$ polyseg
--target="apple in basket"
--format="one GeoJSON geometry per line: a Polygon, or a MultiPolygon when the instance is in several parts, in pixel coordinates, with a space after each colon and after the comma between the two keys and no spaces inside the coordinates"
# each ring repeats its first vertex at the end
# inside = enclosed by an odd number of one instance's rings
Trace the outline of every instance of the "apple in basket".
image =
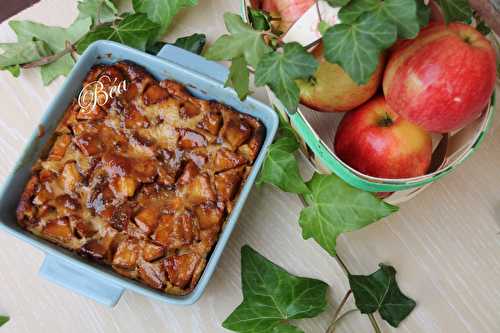
{"type": "Polygon", "coordinates": [[[495,85],[496,69],[496,55],[491,43],[479,32],[471,26],[460,23],[453,23],[448,25],[438,24],[432,25],[422,30],[416,39],[402,42],[390,56],[383,79],[383,89],[387,102],[391,108],[405,118],[429,131],[443,133],[457,130],[465,126],[478,117],[486,107],[495,85]]]}
{"type": "Polygon", "coordinates": [[[429,133],[404,119],[391,109],[382,96],[374,98],[358,108],[345,114],[337,130],[334,143],[335,153],[340,159],[350,166],[366,175],[382,178],[407,178],[419,176],[426,173],[430,165],[432,153],[432,140],[429,133]]]}
{"type": "Polygon", "coordinates": [[[278,28],[280,31],[285,32],[289,29],[291,25],[301,17],[315,2],[315,0],[262,0],[262,9],[271,13],[272,14],[278,14],[281,18],[280,26],[278,28]]]}
{"type": "Polygon", "coordinates": [[[319,67],[314,75],[315,81],[311,82],[301,80],[297,81],[300,89],[300,99],[301,103],[317,111],[328,112],[344,112],[355,108],[364,103],[374,95],[377,90],[382,78],[384,60],[384,56],[380,56],[379,64],[367,83],[360,85],[353,81],[350,77],[339,65],[330,63],[323,57],[323,46],[321,42],[312,52],[312,53],[319,63],[319,67]]]}

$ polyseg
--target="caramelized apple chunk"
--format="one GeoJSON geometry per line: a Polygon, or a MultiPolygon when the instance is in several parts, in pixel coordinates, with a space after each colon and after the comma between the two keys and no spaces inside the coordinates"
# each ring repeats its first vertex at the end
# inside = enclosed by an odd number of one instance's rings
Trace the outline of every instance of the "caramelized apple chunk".
{"type": "Polygon", "coordinates": [[[156,104],[167,99],[169,95],[167,90],[163,88],[156,84],[151,84],[145,91],[143,97],[143,101],[146,106],[156,104]]]}
{"type": "Polygon", "coordinates": [[[164,255],[165,251],[163,247],[152,243],[150,242],[145,242],[144,246],[143,247],[143,257],[146,261],[150,262],[162,257],[164,255]]]}
{"type": "Polygon", "coordinates": [[[162,245],[170,249],[176,249],[189,244],[199,238],[199,228],[197,222],[192,214],[188,212],[186,212],[178,216],[166,215],[161,216],[158,227],[152,237],[153,240],[162,245]]]}
{"type": "Polygon", "coordinates": [[[165,272],[162,263],[154,263],[154,264],[147,262],[141,262],[138,267],[138,272],[139,278],[152,288],[158,289],[162,289],[166,281],[165,272]]]}
{"type": "Polygon", "coordinates": [[[48,221],[42,230],[42,234],[47,237],[59,241],[66,242],[72,239],[73,236],[69,220],[67,217],[57,219],[48,221]]]}
{"type": "Polygon", "coordinates": [[[238,114],[232,111],[223,112],[223,126],[221,130],[221,135],[226,139],[233,149],[237,149],[237,148],[248,140],[251,134],[252,130],[250,126],[246,122],[240,118],[238,114]]]}
{"type": "Polygon", "coordinates": [[[202,230],[211,228],[215,226],[220,226],[222,222],[224,215],[224,209],[222,203],[207,202],[202,204],[195,207],[194,212],[197,217],[200,229],[202,230]]]}
{"type": "Polygon", "coordinates": [[[67,134],[64,134],[57,137],[51,149],[47,159],[49,160],[53,160],[57,161],[61,160],[64,156],[66,152],[67,148],[71,142],[71,136],[67,134]]]}
{"type": "Polygon", "coordinates": [[[79,253],[84,256],[98,261],[104,260],[106,257],[107,252],[107,248],[100,242],[98,240],[92,239],[87,242],[79,249],[79,253]]]}
{"type": "Polygon", "coordinates": [[[29,221],[33,217],[35,212],[35,208],[32,203],[32,199],[37,189],[39,182],[37,176],[31,176],[23,191],[18,205],[16,211],[16,216],[19,223],[24,224],[26,217],[29,221]]]}
{"type": "Polygon", "coordinates": [[[167,273],[168,279],[172,284],[180,288],[184,288],[190,284],[192,280],[198,265],[202,262],[202,258],[198,254],[194,253],[187,254],[179,255],[174,255],[167,258],[163,261],[163,264],[167,273]]]}
{"type": "Polygon", "coordinates": [[[215,168],[215,172],[219,172],[234,168],[242,165],[246,163],[246,159],[242,156],[236,153],[230,151],[224,148],[222,148],[217,151],[214,164],[215,168]]]}
{"type": "Polygon", "coordinates": [[[204,115],[201,121],[197,124],[197,128],[199,128],[208,132],[212,135],[216,136],[219,132],[222,122],[222,116],[220,112],[210,111],[204,115]]]}
{"type": "Polygon", "coordinates": [[[140,210],[140,212],[135,216],[134,220],[136,224],[146,235],[150,235],[156,228],[159,222],[160,211],[158,207],[150,206],[151,207],[146,207],[140,210]]]}
{"type": "Polygon", "coordinates": [[[207,146],[208,143],[206,138],[202,135],[194,131],[187,129],[183,129],[185,128],[179,130],[180,137],[178,143],[179,148],[184,149],[191,149],[196,148],[203,147],[207,146]]]}
{"type": "Polygon", "coordinates": [[[74,222],[75,227],[75,231],[77,235],[81,238],[86,238],[91,237],[96,234],[97,230],[95,230],[91,223],[80,218],[75,218],[75,224],[74,222]]]}
{"type": "Polygon", "coordinates": [[[77,167],[76,162],[70,162],[65,164],[62,173],[64,190],[66,193],[70,193],[74,192],[75,188],[82,178],[79,172],[77,167]]]}
{"type": "Polygon", "coordinates": [[[187,102],[181,104],[179,112],[181,117],[184,119],[187,119],[192,118],[200,114],[201,112],[200,107],[191,102],[187,101],[187,102]]]}
{"type": "Polygon", "coordinates": [[[220,173],[215,176],[215,185],[220,201],[229,201],[233,199],[239,188],[242,178],[242,169],[232,169],[227,171],[220,173]]]}
{"type": "Polygon", "coordinates": [[[134,268],[136,264],[139,257],[139,253],[140,247],[137,239],[132,238],[128,238],[120,243],[112,261],[113,266],[126,269],[130,269],[134,268]]]}
{"type": "Polygon", "coordinates": [[[186,199],[193,205],[197,205],[207,201],[213,201],[216,199],[216,195],[214,192],[212,185],[210,181],[210,177],[206,174],[200,174],[191,181],[186,188],[186,199]]]}

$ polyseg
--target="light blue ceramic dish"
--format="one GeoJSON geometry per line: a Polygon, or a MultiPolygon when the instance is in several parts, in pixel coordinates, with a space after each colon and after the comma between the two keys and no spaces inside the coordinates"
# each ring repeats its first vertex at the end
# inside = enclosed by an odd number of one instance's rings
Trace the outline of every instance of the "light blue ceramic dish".
{"type": "Polygon", "coordinates": [[[47,254],[39,273],[47,279],[108,306],[114,306],[117,302],[125,289],[131,290],[157,300],[172,304],[185,305],[193,304],[200,298],[215,269],[261,166],[267,150],[278,128],[278,117],[271,108],[252,98],[247,98],[244,102],[240,101],[232,89],[224,88],[224,82],[228,72],[227,68],[219,64],[208,61],[201,57],[173,46],[165,46],[156,57],[117,43],[106,41],[98,41],[90,46],[80,58],[65,82],[60,92],[51,103],[43,117],[41,123],[45,130],[44,136],[40,138],[34,132],[13,171],[4,183],[0,192],[0,228],[25,241],[39,248],[47,254]],[[53,132],[69,103],[81,91],[81,82],[93,65],[99,63],[112,63],[120,60],[130,60],[144,67],[158,79],[172,79],[184,84],[194,96],[205,99],[213,99],[228,105],[239,111],[260,119],[266,128],[266,135],[262,148],[251,172],[239,196],[201,277],[197,285],[191,293],[185,296],[173,296],[151,289],[144,285],[117,274],[110,268],[89,261],[71,252],[35,236],[21,228],[16,222],[15,211],[22,191],[30,175],[31,169],[53,132]]]}

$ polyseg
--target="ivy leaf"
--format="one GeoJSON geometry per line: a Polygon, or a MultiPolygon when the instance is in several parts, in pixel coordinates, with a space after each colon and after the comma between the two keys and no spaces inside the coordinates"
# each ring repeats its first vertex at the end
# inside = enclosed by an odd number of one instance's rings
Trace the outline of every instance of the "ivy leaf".
{"type": "Polygon", "coordinates": [[[270,23],[270,19],[269,15],[265,12],[251,7],[248,7],[248,15],[253,28],[257,30],[266,31],[264,30],[269,30],[271,26],[270,23]]]}
{"type": "Polygon", "coordinates": [[[55,79],[61,75],[66,76],[71,70],[75,63],[75,62],[69,53],[60,58],[53,62],[46,65],[41,66],[40,70],[42,81],[44,85],[48,85],[55,79]]]}
{"type": "Polygon", "coordinates": [[[346,24],[355,22],[357,18],[361,16],[363,13],[376,11],[377,7],[381,0],[352,0],[347,5],[340,9],[339,14],[339,18],[342,23],[346,24]]]}
{"type": "Polygon", "coordinates": [[[230,13],[224,13],[224,19],[227,30],[230,32],[230,35],[224,35],[217,39],[207,51],[205,55],[207,59],[218,61],[225,60],[231,60],[243,55],[245,58],[246,62],[255,68],[263,56],[265,54],[273,50],[265,43],[261,32],[255,30],[249,25],[243,22],[242,18],[238,15],[230,13]]]}
{"type": "Polygon", "coordinates": [[[325,49],[325,57],[329,62],[339,64],[349,75],[355,82],[361,85],[368,81],[378,65],[381,50],[390,46],[396,41],[397,35],[397,30],[396,26],[392,24],[388,24],[373,13],[364,13],[355,23],[349,24],[341,23],[330,27],[323,36],[323,40],[325,49]]]}
{"type": "Polygon", "coordinates": [[[115,5],[111,0],[84,0],[78,2],[79,17],[82,18],[90,17],[92,20],[94,26],[103,23],[113,22],[116,18],[118,11],[115,5]]]}
{"type": "Polygon", "coordinates": [[[3,68],[10,66],[32,62],[40,59],[51,54],[51,50],[50,50],[45,42],[41,41],[23,41],[25,42],[11,43],[0,43],[0,67],[3,68]]]}
{"type": "Polygon", "coordinates": [[[275,52],[268,53],[263,56],[256,69],[255,76],[255,84],[258,86],[268,85],[287,109],[291,112],[295,111],[299,102],[299,89],[295,81],[298,79],[306,79],[312,76],[318,67],[318,63],[314,57],[305,50],[303,46],[296,42],[285,44],[283,53],[275,52]]]}
{"type": "Polygon", "coordinates": [[[54,53],[62,51],[66,48],[66,42],[74,43],[84,36],[89,31],[91,24],[91,17],[78,19],[67,28],[48,26],[40,23],[29,21],[10,21],[9,24],[16,34],[19,42],[36,41],[44,41],[54,53]]]}
{"type": "Polygon", "coordinates": [[[484,35],[488,35],[491,31],[491,29],[484,21],[480,20],[479,20],[477,24],[476,29],[484,35]]]}
{"type": "MultiPolygon", "coordinates": [[[[74,43],[84,36],[89,31],[92,21],[90,17],[79,18],[67,28],[47,26],[43,24],[30,21],[11,21],[9,24],[16,34],[20,42],[42,41],[46,43],[52,52],[50,53],[55,53],[65,51],[67,43],[74,43]]],[[[75,62],[68,53],[60,58],[51,63],[41,66],[41,75],[44,85],[48,85],[56,78],[61,75],[65,76],[70,72],[75,62]]]]}
{"type": "Polygon", "coordinates": [[[2,326],[9,321],[10,318],[7,316],[0,316],[0,327],[2,326]]]}
{"type": "Polygon", "coordinates": [[[229,86],[233,87],[237,93],[239,98],[243,100],[248,96],[249,92],[249,73],[246,62],[244,56],[241,56],[234,59],[231,64],[229,74],[225,84],[226,87],[229,86]]]}
{"type": "Polygon", "coordinates": [[[421,28],[426,26],[429,24],[431,12],[430,7],[426,5],[425,4],[424,0],[416,0],[417,8],[417,15],[419,24],[421,28]]]}
{"type": "Polygon", "coordinates": [[[416,302],[405,295],[400,290],[396,280],[396,270],[391,266],[380,264],[380,269],[368,276],[358,275],[353,275],[349,274],[348,278],[355,300],[357,308],[364,314],[371,314],[378,310],[382,318],[388,322],[391,326],[396,327],[409,315],[416,306],[416,302]]]}
{"type": "Polygon", "coordinates": [[[12,75],[12,76],[16,78],[20,76],[20,67],[18,63],[17,65],[9,66],[6,67],[1,69],[9,71],[12,75]]]}
{"type": "Polygon", "coordinates": [[[314,174],[311,180],[306,184],[311,192],[303,195],[308,206],[301,211],[299,222],[302,228],[303,239],[307,239],[312,238],[333,256],[336,255],[336,241],[338,236],[342,233],[360,229],[380,219],[389,215],[398,210],[398,207],[389,204],[377,198],[372,194],[352,187],[346,183],[337,176],[333,174],[329,175],[314,174]]]}
{"type": "Polygon", "coordinates": [[[343,23],[353,23],[365,13],[370,13],[378,18],[378,25],[387,25],[392,24],[397,27],[398,37],[405,39],[415,38],[419,31],[419,21],[417,15],[417,5],[415,0],[352,0],[349,4],[341,9],[339,13],[339,17],[343,23]]]}
{"type": "Polygon", "coordinates": [[[149,39],[157,33],[159,25],[149,20],[145,14],[133,14],[128,16],[116,25],[106,26],[101,27],[89,33],[81,40],[77,44],[77,49],[78,53],[82,53],[92,42],[99,40],[109,40],[119,42],[141,50],[145,50],[146,45],[149,39]]]}
{"type": "Polygon", "coordinates": [[[223,328],[242,333],[297,333],[302,331],[283,322],[288,320],[314,317],[323,312],[327,306],[326,299],[327,284],[319,280],[294,276],[261,255],[246,244],[241,250],[242,281],[243,301],[222,324],[223,328]]]}
{"type": "Polygon", "coordinates": [[[300,329],[295,326],[289,324],[281,323],[273,328],[272,333],[304,333],[304,331],[300,329]]]}
{"type": "Polygon", "coordinates": [[[472,15],[472,10],[468,1],[469,0],[437,0],[437,2],[441,8],[443,12],[446,22],[450,23],[451,22],[458,21],[467,22],[471,19],[472,15]]]}
{"type": "Polygon", "coordinates": [[[198,5],[198,0],[133,0],[132,2],[134,10],[138,13],[142,13],[147,14],[147,17],[153,22],[157,23],[160,27],[157,36],[161,37],[166,31],[175,15],[182,9],[188,7],[198,5]]]}
{"type": "Polygon", "coordinates": [[[327,0],[328,4],[333,7],[341,7],[346,5],[352,0],[327,0]]]}
{"type": "Polygon", "coordinates": [[[196,33],[189,36],[178,38],[173,44],[173,45],[184,49],[196,54],[201,54],[206,43],[206,36],[207,35],[203,34],[196,33]]]}
{"type": "Polygon", "coordinates": [[[257,181],[257,185],[264,183],[268,183],[277,187],[286,192],[295,193],[308,193],[309,190],[300,174],[298,164],[293,152],[297,150],[299,146],[297,141],[289,137],[285,137],[279,139],[269,147],[268,153],[257,181]]]}

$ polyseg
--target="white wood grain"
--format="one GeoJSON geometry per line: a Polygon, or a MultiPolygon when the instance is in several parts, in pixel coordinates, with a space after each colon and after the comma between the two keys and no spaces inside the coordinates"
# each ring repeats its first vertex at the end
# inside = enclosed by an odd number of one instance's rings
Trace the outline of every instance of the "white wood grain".
{"type": "MultiPolygon", "coordinates": [[[[480,150],[452,175],[435,184],[416,198],[402,206],[398,214],[362,230],[342,236],[339,240],[339,252],[353,273],[371,273],[379,262],[390,263],[398,268],[398,280],[403,290],[418,301],[418,309],[394,332],[500,332],[500,293],[498,284],[500,273],[499,244],[500,196],[500,139],[498,135],[500,124],[498,118],[480,150]]],[[[0,332],[75,332],[224,332],[220,324],[241,300],[239,250],[243,244],[249,244],[274,261],[295,274],[320,278],[331,285],[330,301],[335,308],[347,289],[346,278],[338,264],[313,242],[302,240],[297,222],[301,204],[297,197],[264,186],[253,190],[219,265],[204,295],[197,304],[189,307],[169,306],[130,292],[125,293],[117,306],[109,309],[44,280],[36,275],[44,256],[38,250],[4,233],[0,233],[0,313],[8,313],[12,319],[0,332]]],[[[37,128],[38,121],[51,98],[63,82],[62,77],[49,87],[43,87],[36,70],[23,72],[21,78],[15,79],[5,72],[0,73],[0,181],[5,178],[30,134],[37,128]]],[[[196,32],[206,32],[210,41],[224,32],[222,11],[239,11],[239,0],[204,0],[194,9],[186,11],[178,17],[166,40],[173,41],[178,37],[196,32]]],[[[43,0],[39,4],[19,14],[15,19],[30,19],[53,25],[68,25],[76,15],[76,1],[58,0],[43,0]]],[[[371,332],[367,318],[353,313],[343,321],[337,332],[371,332]]],[[[297,323],[307,332],[314,333],[324,332],[333,313],[332,307],[318,318],[297,323]]],[[[0,41],[16,40],[7,23],[0,24],[0,41]]],[[[265,93],[259,88],[256,95],[265,101],[265,93]]],[[[311,171],[304,162],[303,171],[308,175],[311,171]]],[[[384,332],[394,331],[384,324],[384,332]]]]}

